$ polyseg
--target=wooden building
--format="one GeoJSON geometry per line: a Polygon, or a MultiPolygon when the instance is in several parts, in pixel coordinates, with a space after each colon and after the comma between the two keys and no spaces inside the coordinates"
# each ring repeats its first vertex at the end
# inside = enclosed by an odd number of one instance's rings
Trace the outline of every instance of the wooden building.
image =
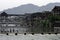
{"type": "Polygon", "coordinates": [[[5,12],[4,12],[0,14],[0,33],[25,33],[28,29],[24,24],[25,21],[24,20],[26,16],[26,15],[14,14],[8,14],[5,12]]]}
{"type": "Polygon", "coordinates": [[[58,16],[58,17],[55,21],[53,25],[54,27],[54,32],[56,32],[60,33],[60,6],[55,6],[52,10],[52,12],[54,16],[58,16]]]}

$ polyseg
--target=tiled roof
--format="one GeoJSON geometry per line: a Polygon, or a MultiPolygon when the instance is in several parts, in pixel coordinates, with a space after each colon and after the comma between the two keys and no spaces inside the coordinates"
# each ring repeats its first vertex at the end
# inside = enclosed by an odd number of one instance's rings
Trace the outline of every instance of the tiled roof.
{"type": "Polygon", "coordinates": [[[60,11],[60,6],[56,6],[51,10],[54,11],[60,11]]]}

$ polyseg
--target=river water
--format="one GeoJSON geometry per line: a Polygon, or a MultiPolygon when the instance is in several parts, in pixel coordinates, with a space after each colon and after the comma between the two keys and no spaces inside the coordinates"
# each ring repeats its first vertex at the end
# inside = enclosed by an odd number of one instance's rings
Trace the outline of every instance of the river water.
{"type": "Polygon", "coordinates": [[[47,34],[42,35],[40,34],[33,34],[35,35],[29,34],[25,34],[27,35],[21,34],[16,35],[12,34],[7,35],[5,34],[0,34],[0,40],[60,40],[60,34],[54,35],[56,34],[49,34],[51,35],[47,34]]]}

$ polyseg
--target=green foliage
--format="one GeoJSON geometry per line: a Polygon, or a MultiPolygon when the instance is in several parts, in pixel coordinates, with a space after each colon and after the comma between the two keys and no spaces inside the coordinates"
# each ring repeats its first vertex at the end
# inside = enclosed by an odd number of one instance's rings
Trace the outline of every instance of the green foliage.
{"type": "Polygon", "coordinates": [[[33,27],[32,30],[33,28],[32,32],[38,33],[43,32],[49,32],[54,29],[53,28],[52,26],[55,21],[60,21],[60,15],[55,15],[51,14],[49,15],[48,15],[47,19],[40,19],[37,17],[36,19],[32,19],[35,21],[32,21],[33,25],[33,27]]]}
{"type": "Polygon", "coordinates": [[[59,20],[60,22],[60,16],[58,15],[50,15],[49,14],[48,19],[50,22],[58,21],[59,20]]]}

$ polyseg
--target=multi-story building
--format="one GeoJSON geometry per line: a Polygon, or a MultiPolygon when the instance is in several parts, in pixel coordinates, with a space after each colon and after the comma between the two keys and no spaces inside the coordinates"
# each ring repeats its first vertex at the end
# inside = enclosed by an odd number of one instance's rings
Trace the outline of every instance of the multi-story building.
{"type": "Polygon", "coordinates": [[[53,25],[54,27],[54,32],[56,32],[60,33],[60,6],[55,6],[52,10],[53,15],[56,16],[57,16],[57,18],[54,23],[53,25]]]}
{"type": "Polygon", "coordinates": [[[0,14],[0,33],[24,33],[29,29],[24,25],[25,21],[24,19],[26,18],[26,15],[16,14],[8,14],[4,12],[0,14]]]}

